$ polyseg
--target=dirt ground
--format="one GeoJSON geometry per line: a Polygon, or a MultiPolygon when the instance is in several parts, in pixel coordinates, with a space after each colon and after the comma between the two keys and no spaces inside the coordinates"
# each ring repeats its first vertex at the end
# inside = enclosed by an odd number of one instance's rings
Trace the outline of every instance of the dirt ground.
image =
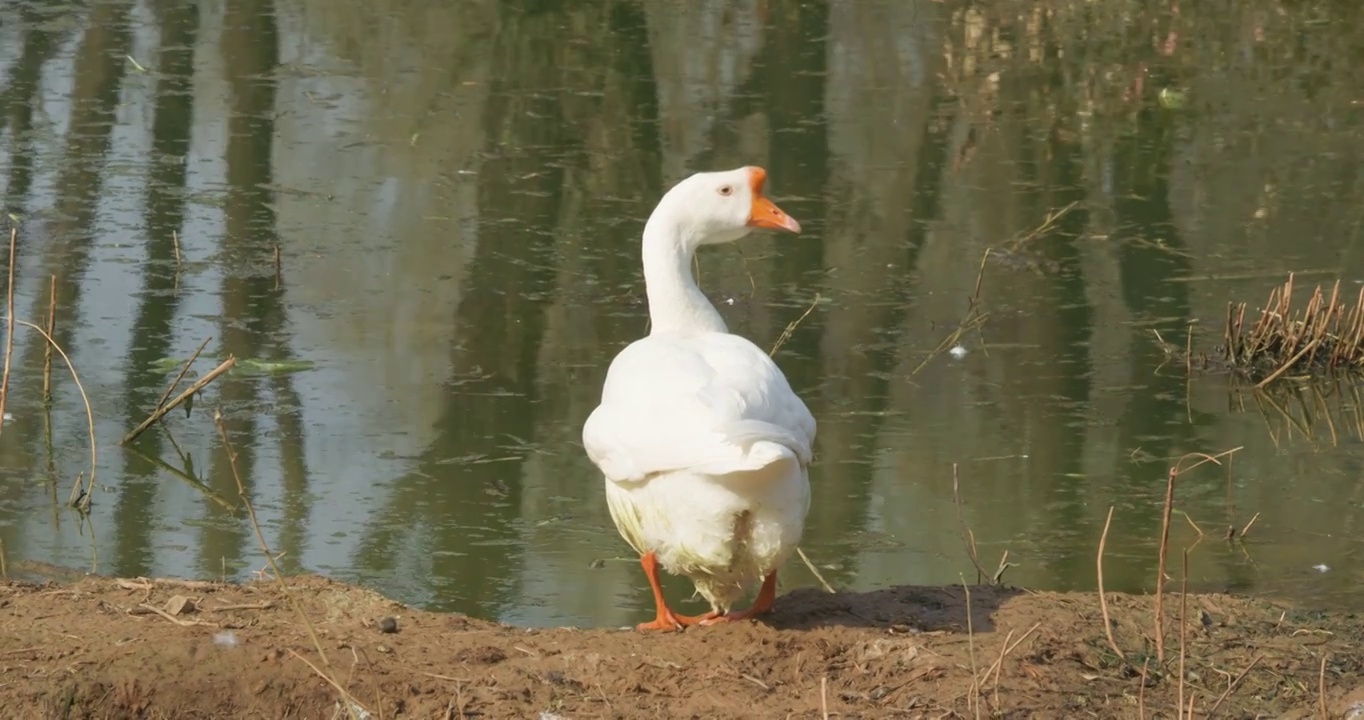
{"type": "MultiPolygon", "coordinates": [[[[774,613],[763,621],[694,628],[664,635],[605,629],[530,630],[412,609],[364,589],[310,575],[289,579],[289,597],[272,580],[249,584],[85,577],[62,583],[0,580],[0,704],[6,718],[344,718],[341,687],[351,695],[361,718],[907,718],[978,717],[1045,718],[1175,717],[1180,689],[1180,597],[1167,594],[1165,662],[1155,659],[1152,597],[1108,596],[1115,639],[1127,658],[1120,660],[1105,640],[1097,595],[1041,593],[981,586],[971,587],[969,628],[963,587],[901,587],[860,594],[797,590],[780,597],[774,613]],[[326,658],[321,658],[290,596],[313,626],[326,658]]],[[[1323,695],[1332,718],[1364,716],[1364,627],[1355,616],[1330,616],[1227,595],[1188,596],[1182,695],[1198,717],[1323,717],[1323,695]]]]}

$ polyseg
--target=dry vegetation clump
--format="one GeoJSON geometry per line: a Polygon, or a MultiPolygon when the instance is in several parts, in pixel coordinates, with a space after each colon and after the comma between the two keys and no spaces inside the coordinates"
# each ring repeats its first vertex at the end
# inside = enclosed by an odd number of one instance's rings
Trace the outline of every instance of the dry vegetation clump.
{"type": "Polygon", "coordinates": [[[1283,285],[1272,289],[1258,316],[1248,329],[1246,319],[1247,303],[1228,303],[1223,342],[1213,348],[1211,353],[1193,352],[1192,331],[1183,349],[1167,342],[1157,331],[1156,336],[1168,355],[1185,365],[1189,371],[1195,369],[1225,372],[1239,376],[1262,388],[1279,379],[1319,379],[1364,371],[1364,286],[1352,304],[1342,296],[1340,279],[1335,282],[1328,297],[1318,284],[1305,306],[1295,307],[1293,300],[1294,277],[1291,272],[1283,285]]]}

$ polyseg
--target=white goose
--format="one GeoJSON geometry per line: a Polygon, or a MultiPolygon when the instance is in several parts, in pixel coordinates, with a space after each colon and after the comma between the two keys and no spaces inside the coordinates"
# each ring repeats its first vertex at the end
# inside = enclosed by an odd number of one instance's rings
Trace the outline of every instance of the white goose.
{"type": "Polygon", "coordinates": [[[800,543],[810,498],[807,469],[816,432],[816,421],[767,353],[744,338],[729,333],[725,322],[699,289],[690,271],[699,246],[737,241],[756,227],[799,233],[800,225],[762,194],[767,172],[759,167],[694,174],[665,193],[644,227],[642,254],[651,325],[650,334],[626,347],[611,361],[600,403],[584,424],[583,441],[588,456],[604,474],[609,511],[620,534],[638,552],[657,604],[656,620],[638,625],[639,630],[664,630],[750,618],[771,608],[776,595],[776,571],[800,543]],[[658,575],[658,568],[690,578],[713,611],[693,618],[676,614],[665,603],[658,575]],[[763,585],[753,605],[744,612],[729,612],[759,579],[763,585]]]}

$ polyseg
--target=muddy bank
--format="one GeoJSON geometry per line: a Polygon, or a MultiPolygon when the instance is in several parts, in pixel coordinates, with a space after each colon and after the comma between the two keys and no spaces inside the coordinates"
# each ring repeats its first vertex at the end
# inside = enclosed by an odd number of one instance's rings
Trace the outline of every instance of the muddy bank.
{"type": "MultiPolygon", "coordinates": [[[[1173,717],[1179,699],[1179,595],[1167,596],[1166,662],[1154,658],[1152,598],[1109,595],[1115,640],[1127,659],[1119,659],[1104,636],[1097,595],[972,587],[969,622],[963,587],[911,587],[833,595],[806,588],[782,596],[768,619],[662,635],[607,629],[530,630],[412,609],[365,589],[310,575],[289,579],[291,592],[307,616],[326,655],[320,658],[306,624],[274,582],[243,584],[87,577],[63,583],[0,581],[0,706],[27,718],[329,718],[346,716],[326,673],[374,718],[787,718],[974,717],[977,702],[983,717],[1138,717],[1173,717]]],[[[1320,717],[1323,681],[1331,717],[1344,717],[1364,695],[1361,622],[1353,616],[1323,614],[1225,594],[1188,596],[1183,695],[1201,718],[1216,706],[1216,717],[1320,717]]]]}

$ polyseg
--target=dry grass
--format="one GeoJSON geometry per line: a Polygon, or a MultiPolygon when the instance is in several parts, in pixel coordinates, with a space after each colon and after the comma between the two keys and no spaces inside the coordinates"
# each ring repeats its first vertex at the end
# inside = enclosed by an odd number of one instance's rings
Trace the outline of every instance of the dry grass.
{"type": "Polygon", "coordinates": [[[1194,353],[1190,339],[1182,349],[1167,342],[1155,331],[1156,338],[1170,357],[1177,358],[1190,374],[1193,369],[1229,372],[1249,380],[1259,390],[1281,379],[1316,379],[1348,373],[1364,372],[1364,287],[1351,304],[1341,293],[1341,281],[1336,279],[1327,296],[1322,285],[1317,285],[1304,306],[1294,306],[1294,274],[1290,273],[1283,285],[1273,288],[1253,324],[1247,327],[1247,303],[1228,303],[1221,344],[1210,353],[1194,353]]]}
{"type": "MultiPolygon", "coordinates": [[[[1103,634],[1096,642],[1112,652],[1112,659],[1102,658],[1095,667],[1117,668],[1123,680],[1141,678],[1130,696],[1141,719],[1147,717],[1147,687],[1168,684],[1170,714],[1179,718],[1213,717],[1245,683],[1266,656],[1258,652],[1238,670],[1221,670],[1203,646],[1209,639],[1201,633],[1196,644],[1190,623],[1197,629],[1200,612],[1191,609],[1188,582],[1190,551],[1206,536],[1195,522],[1181,511],[1199,536],[1193,544],[1180,550],[1181,562],[1177,606],[1172,612],[1165,607],[1170,594],[1166,589],[1171,522],[1176,510],[1178,479],[1203,464],[1230,465],[1229,460],[1241,446],[1217,454],[1189,453],[1177,459],[1168,470],[1161,517],[1156,581],[1148,632],[1140,632],[1130,611],[1114,615],[1104,583],[1104,557],[1116,508],[1109,506],[1098,542],[1096,557],[1097,603],[1103,634]],[[1167,621],[1177,622],[1176,647],[1167,659],[1167,621]],[[1116,618],[1123,618],[1128,648],[1114,631],[1116,618]],[[1216,675],[1226,678],[1226,687],[1214,687],[1205,679],[1216,675]]],[[[997,699],[992,703],[982,703],[982,688],[993,673],[998,683],[998,667],[1011,650],[1012,630],[1001,647],[1000,657],[973,685],[967,703],[966,713],[1000,712],[1004,709],[997,699]]],[[[963,538],[968,557],[979,573],[984,574],[974,549],[973,534],[964,529],[963,538]]],[[[1233,526],[1228,538],[1244,538],[1258,517],[1258,513],[1238,531],[1233,526]]],[[[1324,708],[1326,701],[1325,670],[1320,671],[1317,693],[1324,708]]],[[[960,514],[960,501],[954,468],[954,496],[960,514]]],[[[973,636],[974,628],[968,615],[967,636],[973,636]]],[[[1270,672],[1259,681],[1275,680],[1270,672]]]]}

